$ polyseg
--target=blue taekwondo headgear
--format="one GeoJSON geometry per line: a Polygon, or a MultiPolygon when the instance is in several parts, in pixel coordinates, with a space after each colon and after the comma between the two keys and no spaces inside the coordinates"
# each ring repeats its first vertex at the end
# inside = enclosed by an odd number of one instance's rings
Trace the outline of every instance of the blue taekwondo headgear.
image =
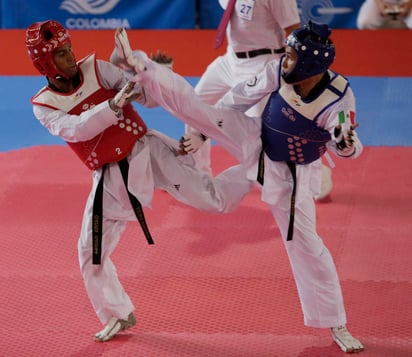
{"type": "Polygon", "coordinates": [[[317,24],[309,21],[308,24],[292,32],[286,39],[286,45],[292,47],[297,53],[298,60],[293,70],[288,73],[282,73],[283,80],[288,83],[295,83],[315,75],[325,72],[333,62],[335,58],[335,48],[333,43],[329,38],[331,31],[327,24],[317,24]]]}

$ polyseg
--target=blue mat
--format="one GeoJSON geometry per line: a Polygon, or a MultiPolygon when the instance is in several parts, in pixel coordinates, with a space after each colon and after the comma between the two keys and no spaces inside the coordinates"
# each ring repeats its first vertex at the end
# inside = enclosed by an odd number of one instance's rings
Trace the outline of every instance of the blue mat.
{"type": "MultiPolygon", "coordinates": [[[[357,99],[357,119],[360,124],[358,132],[365,146],[412,146],[412,120],[409,118],[412,104],[412,78],[362,77],[348,77],[357,99]]],[[[0,76],[0,106],[2,125],[0,145],[0,151],[6,151],[38,145],[44,145],[65,144],[61,139],[51,136],[46,129],[42,127],[33,115],[30,99],[45,83],[45,79],[40,76],[0,76]]],[[[135,106],[149,127],[156,129],[178,140],[184,131],[184,124],[160,108],[147,109],[140,106],[135,106]]],[[[193,86],[197,83],[199,77],[186,77],[193,86]]]]}

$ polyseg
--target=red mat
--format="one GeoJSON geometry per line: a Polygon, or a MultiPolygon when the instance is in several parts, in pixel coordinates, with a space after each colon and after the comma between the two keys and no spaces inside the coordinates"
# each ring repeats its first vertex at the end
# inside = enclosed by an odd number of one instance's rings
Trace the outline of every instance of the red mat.
{"type": "MultiPolygon", "coordinates": [[[[77,262],[77,239],[83,208],[91,183],[90,172],[86,170],[69,149],[62,145],[24,149],[0,154],[1,243],[0,258],[0,334],[0,356],[68,356],[241,357],[342,356],[341,350],[333,343],[328,331],[304,327],[295,287],[283,246],[271,215],[256,191],[251,193],[236,212],[222,216],[200,212],[176,202],[164,192],[157,192],[152,210],[147,210],[147,218],[156,243],[153,247],[147,245],[137,224],[130,224],[114,256],[120,277],[136,306],[137,325],[109,343],[100,344],[93,342],[93,334],[101,328],[85,293],[77,262]]],[[[364,357],[399,357],[412,355],[412,264],[409,255],[412,250],[412,190],[410,182],[412,147],[387,148],[366,148],[363,156],[355,161],[337,160],[337,168],[333,171],[335,187],[332,193],[332,203],[318,204],[318,229],[334,256],[341,279],[348,316],[348,327],[365,345],[364,357]]],[[[212,150],[214,169],[217,172],[234,162],[221,148],[215,146],[212,150]]]]}

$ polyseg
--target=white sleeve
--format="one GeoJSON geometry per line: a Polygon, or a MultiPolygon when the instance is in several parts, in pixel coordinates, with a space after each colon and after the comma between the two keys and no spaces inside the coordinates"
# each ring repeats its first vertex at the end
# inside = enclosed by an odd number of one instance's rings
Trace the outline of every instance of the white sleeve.
{"type": "Polygon", "coordinates": [[[100,133],[108,127],[116,123],[118,119],[110,108],[107,100],[84,112],[79,115],[71,115],[61,110],[57,110],[38,105],[34,105],[33,112],[36,118],[40,121],[43,126],[47,128],[52,135],[57,136],[68,142],[80,142],[90,140],[100,133]]]}
{"type": "Polygon", "coordinates": [[[240,111],[245,112],[263,99],[266,95],[279,89],[280,81],[280,61],[277,59],[268,63],[260,73],[246,81],[241,82],[236,85],[223,96],[215,105],[219,107],[229,107],[240,111]]]}
{"type": "Polygon", "coordinates": [[[109,62],[97,59],[96,61],[97,69],[97,73],[100,81],[103,86],[107,89],[114,89],[119,90],[126,84],[128,79],[125,72],[118,67],[109,62]]]}
{"type": "MultiPolygon", "coordinates": [[[[80,142],[92,139],[106,128],[116,123],[118,119],[110,108],[107,100],[85,111],[78,115],[69,114],[65,111],[53,109],[44,106],[34,105],[33,112],[36,118],[40,121],[42,125],[48,129],[51,134],[59,137],[68,142],[80,142]]],[[[108,89],[120,89],[127,81],[123,74],[114,66],[107,62],[101,60],[97,60],[97,73],[103,86],[108,89]]]]}
{"type": "MultiPolygon", "coordinates": [[[[33,112],[36,118],[40,121],[43,126],[47,128],[52,135],[57,136],[68,142],[80,142],[90,140],[110,126],[116,123],[119,119],[110,108],[108,100],[105,100],[92,108],[82,112],[78,115],[69,114],[61,110],[57,110],[38,105],[34,105],[33,112]]],[[[101,60],[97,60],[97,73],[102,86],[108,89],[120,90],[127,82],[128,78],[123,71],[109,62],[101,60]]],[[[137,101],[144,105],[147,101],[144,90],[141,85],[137,83],[134,89],[135,93],[139,94],[137,101]]]]}

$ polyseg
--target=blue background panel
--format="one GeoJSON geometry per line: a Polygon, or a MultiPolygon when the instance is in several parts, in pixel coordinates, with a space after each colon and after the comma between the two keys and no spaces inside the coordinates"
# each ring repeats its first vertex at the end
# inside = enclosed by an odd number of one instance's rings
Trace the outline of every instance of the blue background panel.
{"type": "MultiPolygon", "coordinates": [[[[135,29],[173,29],[216,28],[223,12],[217,0],[102,0],[98,1],[94,0],[0,0],[1,7],[0,11],[2,28],[13,29],[23,29],[34,22],[52,18],[57,20],[70,29],[113,29],[119,27],[135,29]]],[[[356,28],[356,18],[363,0],[297,0],[301,21],[305,23],[310,20],[327,23],[333,28],[356,28]]]]}
{"type": "Polygon", "coordinates": [[[35,0],[3,0],[1,12],[2,18],[2,27],[12,29],[24,29],[34,22],[50,19],[54,19],[60,22],[69,29],[114,29],[120,27],[139,29],[195,29],[196,13],[196,2],[192,0],[156,0],[106,0],[97,2],[93,0],[82,1],[76,0],[35,0]]]}
{"type": "MultiPolygon", "coordinates": [[[[348,77],[357,99],[357,119],[360,124],[358,132],[365,146],[412,146],[412,120],[410,120],[410,110],[412,103],[412,78],[376,77],[348,77]]],[[[38,145],[64,144],[61,139],[51,136],[47,130],[36,120],[33,114],[30,99],[45,83],[45,79],[40,76],[0,76],[0,115],[2,119],[2,125],[0,145],[0,151],[5,151],[38,145]]],[[[184,132],[184,124],[161,108],[147,109],[136,104],[136,108],[150,128],[158,130],[178,140],[184,132]]],[[[199,77],[186,77],[193,86],[197,83],[199,77]]]]}

